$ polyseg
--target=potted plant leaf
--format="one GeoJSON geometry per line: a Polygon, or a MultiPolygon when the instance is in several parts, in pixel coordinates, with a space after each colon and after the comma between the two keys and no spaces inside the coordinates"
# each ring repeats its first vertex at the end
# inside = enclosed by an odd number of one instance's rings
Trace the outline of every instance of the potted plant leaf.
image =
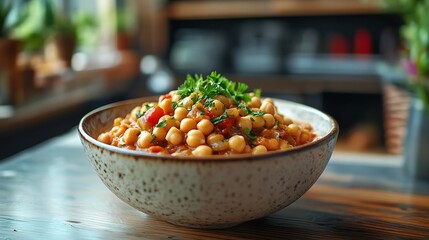
{"type": "Polygon", "coordinates": [[[76,41],[77,37],[76,28],[73,22],[65,16],[58,13],[50,0],[44,0],[44,6],[45,12],[44,25],[46,29],[45,57],[47,61],[53,61],[60,60],[64,61],[65,67],[70,67],[73,54],[76,47],[76,41]]]}
{"type": "Polygon", "coordinates": [[[404,147],[405,168],[412,176],[419,177],[429,178],[429,148],[427,147],[429,142],[429,13],[429,1],[425,0],[385,0],[387,6],[402,15],[403,23],[401,30],[402,40],[404,47],[402,66],[406,76],[405,83],[411,91],[411,102],[406,131],[407,131],[404,147]]]}
{"type": "Polygon", "coordinates": [[[16,78],[16,65],[18,53],[19,53],[20,45],[19,41],[11,36],[12,30],[23,22],[26,16],[26,11],[17,11],[14,5],[15,1],[0,1],[0,72],[0,103],[13,103],[19,102],[20,97],[19,94],[20,83],[16,78]]]}

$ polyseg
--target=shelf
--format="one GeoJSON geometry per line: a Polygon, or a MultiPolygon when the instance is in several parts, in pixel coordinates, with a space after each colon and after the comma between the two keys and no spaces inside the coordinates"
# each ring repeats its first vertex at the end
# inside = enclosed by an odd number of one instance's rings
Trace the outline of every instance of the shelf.
{"type": "Polygon", "coordinates": [[[36,125],[42,121],[55,118],[67,112],[69,112],[84,106],[89,102],[100,98],[104,98],[119,92],[125,90],[134,76],[138,73],[138,59],[135,53],[129,51],[120,53],[120,61],[115,65],[103,68],[77,71],[72,73],[72,79],[62,80],[52,88],[34,96],[21,105],[15,107],[13,106],[8,107],[4,105],[2,109],[6,110],[7,116],[0,116],[0,133],[10,132],[25,125],[36,125]]]}
{"type": "Polygon", "coordinates": [[[170,19],[183,20],[212,19],[243,18],[268,17],[297,16],[326,15],[364,14],[375,14],[385,12],[379,1],[345,0],[340,1],[330,0],[264,0],[238,0],[222,1],[208,0],[206,1],[177,1],[171,2],[168,6],[168,15],[170,19]]]}

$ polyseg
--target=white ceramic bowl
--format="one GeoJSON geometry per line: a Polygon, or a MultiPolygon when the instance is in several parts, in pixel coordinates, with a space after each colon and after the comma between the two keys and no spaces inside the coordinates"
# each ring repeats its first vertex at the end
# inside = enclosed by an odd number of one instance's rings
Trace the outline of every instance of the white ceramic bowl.
{"type": "Polygon", "coordinates": [[[151,216],[163,219],[174,224],[198,228],[220,228],[232,226],[243,222],[263,217],[284,208],[302,196],[316,181],[322,173],[332,154],[338,134],[338,125],[333,118],[313,108],[292,102],[274,99],[280,112],[295,119],[309,122],[319,136],[314,142],[297,147],[287,151],[280,151],[254,156],[248,154],[225,157],[216,156],[203,158],[187,157],[175,157],[164,155],[158,155],[124,149],[104,144],[96,140],[98,135],[112,127],[113,119],[119,116],[125,116],[134,107],[155,98],[141,98],[115,103],[96,109],[82,118],[78,129],[83,146],[97,174],[107,187],[122,200],[133,207],[151,216]]]}

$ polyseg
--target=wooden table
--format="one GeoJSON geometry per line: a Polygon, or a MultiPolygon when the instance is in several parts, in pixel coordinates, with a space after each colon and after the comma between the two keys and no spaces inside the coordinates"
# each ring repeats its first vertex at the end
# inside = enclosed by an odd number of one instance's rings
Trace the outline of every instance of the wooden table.
{"type": "Polygon", "coordinates": [[[71,132],[23,152],[0,163],[0,240],[9,239],[208,239],[389,239],[429,239],[429,182],[413,181],[403,174],[401,170],[393,166],[376,166],[369,164],[352,164],[339,161],[331,161],[326,170],[317,182],[304,196],[288,207],[267,217],[242,224],[232,228],[217,230],[204,230],[179,227],[148,216],[132,208],[121,201],[108,190],[97,177],[85,155],[74,128],[71,132]]]}

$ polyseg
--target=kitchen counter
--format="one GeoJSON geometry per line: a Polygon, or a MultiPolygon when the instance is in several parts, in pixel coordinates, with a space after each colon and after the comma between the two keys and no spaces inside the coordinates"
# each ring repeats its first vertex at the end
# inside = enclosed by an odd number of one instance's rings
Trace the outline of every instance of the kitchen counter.
{"type": "Polygon", "coordinates": [[[231,228],[216,230],[208,230],[179,227],[149,216],[134,209],[120,200],[104,186],[88,161],[75,128],[66,134],[57,137],[0,162],[0,239],[198,239],[389,239],[429,239],[429,182],[413,180],[405,175],[398,164],[383,164],[382,160],[373,162],[366,159],[344,160],[341,154],[335,155],[320,178],[306,194],[295,202],[282,210],[264,218],[248,222],[231,228]]]}

